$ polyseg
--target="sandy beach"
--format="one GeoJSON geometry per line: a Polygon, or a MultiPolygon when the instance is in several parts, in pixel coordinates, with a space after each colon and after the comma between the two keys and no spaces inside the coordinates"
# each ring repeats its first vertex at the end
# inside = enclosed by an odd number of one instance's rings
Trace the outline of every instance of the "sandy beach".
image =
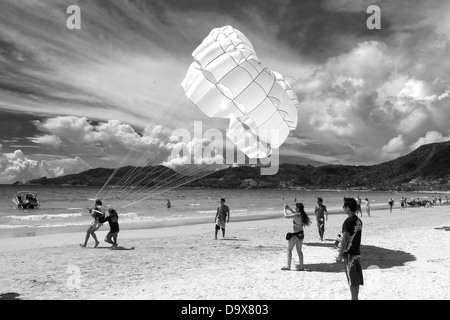
{"type": "MultiPolygon", "coordinates": [[[[27,237],[0,239],[0,294],[4,298],[14,293],[19,299],[34,300],[102,300],[107,299],[215,300],[306,300],[349,300],[350,294],[342,264],[334,263],[337,252],[332,246],[345,218],[344,214],[329,215],[323,243],[319,240],[314,214],[308,213],[314,224],[306,228],[303,249],[305,266],[309,271],[283,271],[279,269],[286,264],[286,232],[292,231],[292,220],[283,218],[280,208],[280,219],[230,222],[225,239],[214,240],[214,223],[142,230],[124,230],[119,233],[119,250],[110,250],[109,245],[102,241],[98,248],[93,248],[94,242],[91,238],[87,248],[79,247],[85,234],[80,232],[27,237]]],[[[387,208],[373,211],[371,217],[363,216],[362,262],[365,285],[361,287],[359,298],[363,300],[375,300],[450,299],[450,231],[450,206],[443,205],[430,208],[407,208],[404,212],[396,208],[391,214],[387,208]]],[[[110,227],[106,224],[96,233],[102,240],[110,227]]],[[[292,266],[299,262],[294,249],[292,266]]]]}

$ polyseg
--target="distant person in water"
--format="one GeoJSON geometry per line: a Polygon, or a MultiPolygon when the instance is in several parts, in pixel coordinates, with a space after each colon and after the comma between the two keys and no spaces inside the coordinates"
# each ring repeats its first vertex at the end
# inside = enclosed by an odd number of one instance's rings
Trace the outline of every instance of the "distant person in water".
{"type": "Polygon", "coordinates": [[[167,205],[166,203],[167,208],[171,208],[171,203],[169,199],[167,199],[167,205]]]}
{"type": "Polygon", "coordinates": [[[328,214],[326,206],[323,204],[323,200],[320,196],[317,199],[317,204],[315,207],[315,212],[320,240],[323,241],[323,239],[325,228],[325,222],[328,218],[328,214]]]}
{"type": "Polygon", "coordinates": [[[110,230],[106,236],[104,240],[106,242],[112,244],[112,249],[114,249],[118,246],[117,241],[119,230],[118,215],[115,209],[111,208],[107,210],[109,214],[106,218],[102,217],[99,219],[101,223],[108,222],[110,226],[110,230]]]}
{"type": "Polygon", "coordinates": [[[225,231],[226,223],[229,223],[230,213],[229,207],[225,204],[225,200],[226,199],[222,198],[220,200],[220,204],[217,210],[215,218],[215,240],[217,240],[218,231],[221,229],[222,231],[223,238],[225,238],[225,231]]]}
{"type": "Polygon", "coordinates": [[[95,243],[95,247],[99,246],[99,242],[96,236],[95,231],[96,231],[104,224],[99,221],[104,218],[104,210],[102,207],[102,201],[98,199],[95,201],[95,205],[94,208],[90,209],[89,210],[90,215],[94,218],[94,220],[90,225],[86,233],[85,241],[84,244],[80,244],[81,247],[86,247],[90,236],[94,237],[95,243]]]}
{"type": "Polygon", "coordinates": [[[288,240],[287,257],[287,265],[280,270],[291,270],[292,252],[293,248],[296,247],[297,252],[299,260],[299,265],[295,266],[297,271],[307,271],[304,268],[304,262],[303,258],[302,247],[304,236],[304,225],[309,226],[311,222],[308,216],[304,210],[304,207],[302,203],[295,203],[296,210],[291,209],[286,203],[284,209],[284,218],[293,218],[293,233],[286,233],[286,240],[288,240]]]}

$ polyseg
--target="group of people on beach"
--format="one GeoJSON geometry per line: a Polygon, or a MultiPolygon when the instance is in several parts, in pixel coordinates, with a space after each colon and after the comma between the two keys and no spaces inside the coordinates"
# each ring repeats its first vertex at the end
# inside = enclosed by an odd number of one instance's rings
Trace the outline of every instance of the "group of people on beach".
{"type": "MultiPolygon", "coordinates": [[[[360,247],[363,222],[357,217],[358,207],[357,199],[344,197],[343,210],[347,217],[342,226],[342,232],[339,236],[340,247],[335,245],[339,250],[336,262],[344,262],[344,266],[347,279],[350,289],[352,300],[358,300],[359,286],[364,284],[360,256],[360,247]]],[[[304,268],[302,247],[304,236],[304,226],[309,226],[311,221],[304,209],[304,204],[297,202],[294,210],[286,203],[284,207],[284,218],[293,218],[293,232],[286,233],[286,240],[288,241],[287,256],[287,266],[281,268],[281,270],[291,270],[292,251],[295,246],[296,248],[299,260],[299,265],[295,266],[297,271],[308,271],[304,268]]],[[[315,215],[320,239],[322,242],[325,229],[325,221],[328,220],[328,213],[326,207],[323,203],[323,199],[319,197],[315,209],[315,215]]]]}
{"type": "Polygon", "coordinates": [[[101,200],[97,199],[93,208],[89,208],[89,214],[95,219],[90,225],[86,233],[84,244],[80,244],[81,247],[86,247],[89,240],[90,236],[95,240],[95,248],[100,244],[95,233],[105,222],[109,222],[110,230],[104,240],[106,242],[112,245],[111,249],[114,249],[118,247],[117,241],[119,230],[118,215],[116,210],[112,208],[105,210],[101,200]],[[106,212],[109,214],[106,217],[106,212]]]}
{"type": "MultiPolygon", "coordinates": [[[[356,200],[357,205],[356,214],[358,214],[358,212],[361,216],[362,218],[363,215],[361,207],[362,201],[358,194],[355,200],[356,200]]],[[[365,198],[365,211],[368,217],[370,217],[370,202],[368,198],[365,198]]]]}
{"type": "MultiPolygon", "coordinates": [[[[350,288],[352,299],[358,299],[359,286],[363,284],[363,276],[360,261],[360,249],[362,226],[362,222],[357,216],[358,208],[358,201],[354,198],[344,198],[343,211],[348,215],[342,226],[342,235],[339,235],[340,246],[334,246],[340,250],[335,262],[344,262],[345,271],[350,288]]],[[[291,208],[286,204],[284,207],[284,218],[293,218],[293,232],[286,233],[286,240],[288,241],[287,256],[287,265],[282,270],[291,270],[292,251],[295,246],[299,259],[299,264],[295,266],[297,271],[308,271],[304,268],[302,246],[305,235],[304,232],[304,226],[309,226],[311,221],[304,209],[304,205],[298,201],[295,205],[295,210],[291,208]]],[[[91,235],[95,242],[94,248],[100,244],[95,233],[106,221],[110,224],[110,230],[103,241],[112,244],[111,250],[117,248],[117,241],[119,230],[118,215],[115,209],[111,208],[105,211],[101,200],[97,199],[93,208],[89,209],[89,213],[94,219],[87,230],[84,243],[79,246],[86,247],[91,235]]],[[[230,209],[225,203],[225,199],[221,198],[214,220],[215,224],[215,240],[217,240],[219,230],[222,230],[222,237],[225,238],[226,225],[230,220],[230,209]]],[[[327,208],[323,203],[323,199],[319,197],[315,209],[316,221],[320,240],[323,241],[325,229],[325,223],[328,219],[328,213],[327,208]]]]}

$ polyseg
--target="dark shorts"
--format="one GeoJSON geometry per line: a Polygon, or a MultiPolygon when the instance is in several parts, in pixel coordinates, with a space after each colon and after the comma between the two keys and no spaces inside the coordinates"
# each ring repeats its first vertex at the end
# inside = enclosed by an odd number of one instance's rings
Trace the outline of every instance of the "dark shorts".
{"type": "Polygon", "coordinates": [[[304,238],[304,233],[303,231],[299,231],[301,232],[291,233],[290,232],[286,234],[286,240],[290,241],[289,240],[293,237],[295,237],[299,240],[303,240],[304,238]]]}
{"type": "Polygon", "coordinates": [[[120,232],[108,232],[108,233],[105,238],[106,243],[107,242],[112,241],[110,240],[114,237],[116,238],[118,237],[118,233],[120,232]]]}
{"type": "Polygon", "coordinates": [[[317,226],[320,232],[321,231],[325,231],[325,218],[320,218],[318,219],[317,220],[317,226]]]}
{"type": "Polygon", "coordinates": [[[363,279],[362,268],[360,262],[360,256],[358,255],[352,256],[354,255],[344,254],[343,257],[345,270],[348,282],[350,286],[356,286],[363,285],[363,279]]]}
{"type": "Polygon", "coordinates": [[[225,230],[225,227],[222,227],[216,224],[215,226],[215,230],[221,230],[219,229],[225,230]]]}

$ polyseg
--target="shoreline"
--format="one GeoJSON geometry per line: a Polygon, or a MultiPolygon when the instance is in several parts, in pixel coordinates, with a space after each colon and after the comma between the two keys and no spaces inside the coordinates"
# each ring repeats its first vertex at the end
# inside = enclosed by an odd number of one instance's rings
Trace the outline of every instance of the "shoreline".
{"type": "MultiPolygon", "coordinates": [[[[20,239],[32,237],[36,237],[55,234],[78,233],[85,233],[90,224],[88,223],[81,225],[76,225],[52,227],[13,228],[7,229],[1,229],[0,239],[20,239]]],[[[131,230],[150,230],[167,228],[179,226],[192,226],[204,224],[207,225],[214,225],[214,216],[208,217],[197,217],[185,219],[153,222],[127,223],[121,223],[119,222],[122,233],[131,230]]],[[[237,216],[231,216],[231,223],[236,222],[241,222],[278,219],[283,217],[282,209],[280,207],[280,213],[278,214],[274,213],[256,214],[237,216]]],[[[374,212],[389,209],[382,206],[371,206],[371,212],[374,212]]],[[[342,214],[341,209],[332,209],[328,211],[329,215],[337,215],[342,214]]],[[[107,233],[109,229],[109,225],[106,223],[97,231],[107,233]]],[[[314,223],[315,221],[315,214],[310,210],[307,214],[314,223]]],[[[366,215],[364,207],[362,208],[364,217],[366,215]]],[[[400,210],[400,208],[394,208],[394,210],[400,210]]]]}

